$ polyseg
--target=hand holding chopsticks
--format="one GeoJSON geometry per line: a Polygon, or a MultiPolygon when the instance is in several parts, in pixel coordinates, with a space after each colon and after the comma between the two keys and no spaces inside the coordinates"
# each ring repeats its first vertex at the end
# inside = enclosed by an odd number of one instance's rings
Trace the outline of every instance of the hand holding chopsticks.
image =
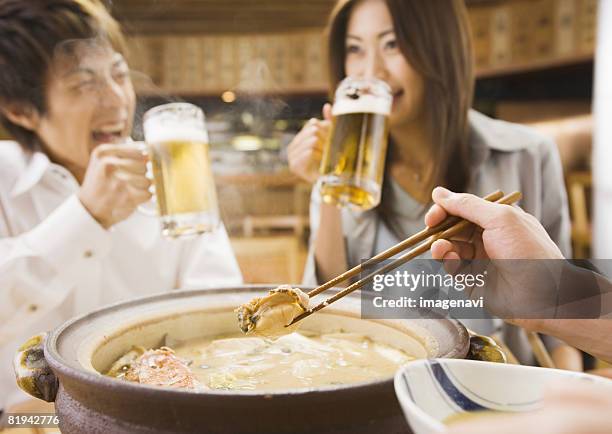
{"type": "MultiPolygon", "coordinates": [[[[295,318],[290,325],[303,319],[360,288],[373,279],[376,275],[385,273],[396,268],[412,259],[417,257],[429,250],[434,242],[439,239],[452,238],[469,227],[472,223],[454,216],[450,216],[437,226],[425,229],[361,264],[342,274],[309,292],[307,296],[312,297],[360,273],[368,266],[390,258],[416,244],[422,241],[420,245],[394,260],[390,263],[373,272],[317,305],[307,310],[295,318]]],[[[521,199],[521,192],[515,192],[503,197],[503,192],[497,191],[483,198],[489,201],[494,201],[499,204],[511,205],[521,199]]]]}

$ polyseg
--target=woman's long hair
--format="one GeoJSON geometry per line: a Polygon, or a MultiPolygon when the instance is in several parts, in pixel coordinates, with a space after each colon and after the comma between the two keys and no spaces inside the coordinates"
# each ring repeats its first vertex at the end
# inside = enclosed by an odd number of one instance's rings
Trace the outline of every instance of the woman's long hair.
{"type": "MultiPolygon", "coordinates": [[[[435,148],[434,153],[437,157],[433,178],[434,185],[444,185],[457,191],[465,190],[468,182],[469,155],[468,140],[469,131],[468,112],[472,103],[474,83],[472,42],[464,0],[385,0],[391,15],[399,48],[410,65],[422,76],[425,82],[425,105],[424,110],[429,137],[435,148]]],[[[339,0],[330,17],[327,30],[328,44],[328,61],[331,91],[331,95],[341,80],[345,77],[346,37],[348,22],[352,8],[361,0],[339,0]]],[[[385,207],[383,194],[382,212],[385,207]]]]}

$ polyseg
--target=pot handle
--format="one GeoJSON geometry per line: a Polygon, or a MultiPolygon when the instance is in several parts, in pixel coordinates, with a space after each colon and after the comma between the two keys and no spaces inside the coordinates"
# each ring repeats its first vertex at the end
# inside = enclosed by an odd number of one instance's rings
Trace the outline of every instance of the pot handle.
{"type": "Polygon", "coordinates": [[[49,402],[54,402],[59,386],[59,381],[45,359],[44,350],[44,345],[47,337],[47,333],[43,333],[32,337],[25,342],[18,350],[13,361],[13,366],[18,386],[27,393],[36,398],[49,402]]]}
{"type": "Polygon", "coordinates": [[[503,349],[491,338],[487,336],[482,336],[470,331],[469,350],[466,359],[503,363],[507,363],[507,357],[503,349]]]}

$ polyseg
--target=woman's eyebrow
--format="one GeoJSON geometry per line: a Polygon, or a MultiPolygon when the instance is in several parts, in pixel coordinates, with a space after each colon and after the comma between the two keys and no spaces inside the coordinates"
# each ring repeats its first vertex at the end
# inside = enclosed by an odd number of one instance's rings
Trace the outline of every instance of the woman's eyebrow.
{"type": "MultiPolygon", "coordinates": [[[[378,33],[377,38],[380,39],[388,35],[389,34],[393,34],[394,32],[394,30],[392,29],[388,29],[378,33]]],[[[347,34],[346,38],[349,39],[355,39],[360,41],[363,39],[355,35],[347,34]]]]}
{"type": "Polygon", "coordinates": [[[380,39],[387,35],[395,33],[393,29],[389,29],[379,33],[377,36],[378,39],[380,39]]]}

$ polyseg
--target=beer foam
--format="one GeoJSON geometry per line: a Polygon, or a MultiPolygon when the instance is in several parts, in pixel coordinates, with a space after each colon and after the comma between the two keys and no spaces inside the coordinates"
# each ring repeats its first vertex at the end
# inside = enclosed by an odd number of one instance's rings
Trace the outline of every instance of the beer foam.
{"type": "Polygon", "coordinates": [[[159,143],[173,141],[178,141],[208,143],[208,136],[206,131],[194,125],[182,124],[178,122],[174,123],[159,123],[158,120],[153,119],[144,123],[144,129],[147,143],[159,143]]]}
{"type": "Polygon", "coordinates": [[[332,115],[336,116],[354,113],[368,113],[385,115],[389,115],[391,110],[391,100],[386,99],[371,95],[363,95],[359,98],[354,100],[348,99],[343,99],[334,103],[332,110],[332,115]]]}

